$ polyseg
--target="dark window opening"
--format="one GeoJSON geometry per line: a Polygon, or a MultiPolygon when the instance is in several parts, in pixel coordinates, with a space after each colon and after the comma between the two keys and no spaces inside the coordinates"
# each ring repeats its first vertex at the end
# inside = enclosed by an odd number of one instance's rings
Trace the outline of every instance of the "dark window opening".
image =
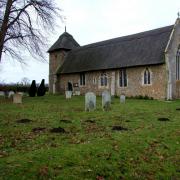
{"type": "Polygon", "coordinates": [[[85,73],[80,73],[80,85],[83,86],[85,85],[85,73]]]}
{"type": "Polygon", "coordinates": [[[144,84],[146,85],[147,84],[151,84],[151,74],[148,68],[146,68],[146,70],[144,72],[144,84]]]}
{"type": "Polygon", "coordinates": [[[119,86],[122,87],[127,87],[127,76],[126,69],[121,69],[119,73],[119,86]]]}
{"type": "Polygon", "coordinates": [[[102,73],[100,78],[100,82],[101,86],[107,86],[108,82],[107,74],[106,73],[102,73]]]}

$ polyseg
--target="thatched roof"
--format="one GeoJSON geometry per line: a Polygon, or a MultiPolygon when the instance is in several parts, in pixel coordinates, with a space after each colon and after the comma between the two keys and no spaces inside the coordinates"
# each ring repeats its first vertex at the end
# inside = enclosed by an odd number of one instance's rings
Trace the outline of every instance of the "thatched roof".
{"type": "Polygon", "coordinates": [[[55,51],[62,49],[69,50],[73,49],[77,47],[79,47],[79,45],[75,40],[73,37],[73,36],[66,32],[64,32],[58,39],[50,48],[48,51],[49,53],[55,51]]]}
{"type": "Polygon", "coordinates": [[[103,70],[130,67],[148,65],[153,65],[160,64],[164,63],[164,52],[172,30],[174,26],[165,27],[140,33],[132,35],[121,37],[100,42],[79,47],[74,49],[68,53],[65,60],[63,65],[58,69],[57,74],[64,73],[87,72],[85,71],[103,70]]]}

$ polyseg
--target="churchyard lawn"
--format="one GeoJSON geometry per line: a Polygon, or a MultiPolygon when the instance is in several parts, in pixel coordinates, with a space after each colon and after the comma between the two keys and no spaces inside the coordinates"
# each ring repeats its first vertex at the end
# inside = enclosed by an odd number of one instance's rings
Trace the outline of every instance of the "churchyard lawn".
{"type": "Polygon", "coordinates": [[[173,179],[173,180],[180,179],[180,101],[167,102],[152,100],[142,100],[128,99],[125,104],[119,104],[119,98],[114,98],[112,103],[111,110],[106,112],[101,110],[101,98],[97,96],[97,109],[93,112],[84,112],[84,96],[77,96],[67,100],[62,96],[52,96],[39,97],[31,98],[27,97],[23,99],[23,104],[13,104],[8,100],[0,98],[0,179],[6,179],[10,180],[17,179],[32,179],[96,179],[100,180],[107,179],[173,179]]]}

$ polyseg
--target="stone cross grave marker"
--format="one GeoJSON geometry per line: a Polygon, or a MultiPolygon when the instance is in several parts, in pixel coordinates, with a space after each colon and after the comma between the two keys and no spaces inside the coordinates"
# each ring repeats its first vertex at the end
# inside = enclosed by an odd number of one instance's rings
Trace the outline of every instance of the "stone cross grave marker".
{"type": "Polygon", "coordinates": [[[66,100],[67,99],[71,99],[72,93],[72,91],[65,91],[66,100]]]}
{"type": "Polygon", "coordinates": [[[125,95],[120,95],[120,103],[125,103],[125,99],[126,99],[125,95]]]}
{"type": "Polygon", "coordinates": [[[103,91],[102,96],[102,108],[105,112],[106,111],[110,110],[111,106],[111,96],[109,92],[107,91],[103,91]]]}
{"type": "Polygon", "coordinates": [[[22,95],[17,93],[13,95],[13,103],[17,104],[21,104],[22,102],[22,95]]]}
{"type": "Polygon", "coordinates": [[[93,92],[89,92],[85,94],[85,111],[94,111],[96,108],[96,96],[93,92]]]}

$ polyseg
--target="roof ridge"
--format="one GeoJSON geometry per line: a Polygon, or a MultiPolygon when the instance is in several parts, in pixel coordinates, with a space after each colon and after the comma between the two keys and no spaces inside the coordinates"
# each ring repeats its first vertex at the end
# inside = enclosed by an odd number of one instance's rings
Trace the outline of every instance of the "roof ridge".
{"type": "Polygon", "coordinates": [[[146,31],[125,36],[123,36],[119,37],[106,40],[97,42],[95,43],[89,44],[82,46],[76,48],[71,51],[80,51],[82,48],[83,50],[86,49],[101,47],[106,46],[111,46],[115,44],[117,44],[128,41],[132,41],[132,40],[145,38],[151,36],[151,37],[153,36],[157,36],[157,35],[165,33],[169,31],[172,31],[172,29],[166,29],[165,31],[165,28],[169,28],[175,26],[173,25],[169,25],[171,26],[167,26],[159,28],[146,31]],[[118,40],[119,38],[119,40],[120,41],[109,43],[109,42],[113,40],[118,40]],[[153,31],[157,31],[160,30],[164,30],[160,32],[154,32],[155,34],[153,34],[152,35],[153,31]],[[136,35],[141,35],[141,37],[132,37],[130,36],[134,36],[136,35]],[[123,41],[123,38],[128,38],[129,39],[124,39],[123,41]],[[149,33],[147,32],[151,33],[151,34],[147,34],[145,33],[149,33]],[[106,44],[100,44],[104,42],[106,44]],[[121,39],[122,37],[122,40],[120,40],[121,39]]]}

